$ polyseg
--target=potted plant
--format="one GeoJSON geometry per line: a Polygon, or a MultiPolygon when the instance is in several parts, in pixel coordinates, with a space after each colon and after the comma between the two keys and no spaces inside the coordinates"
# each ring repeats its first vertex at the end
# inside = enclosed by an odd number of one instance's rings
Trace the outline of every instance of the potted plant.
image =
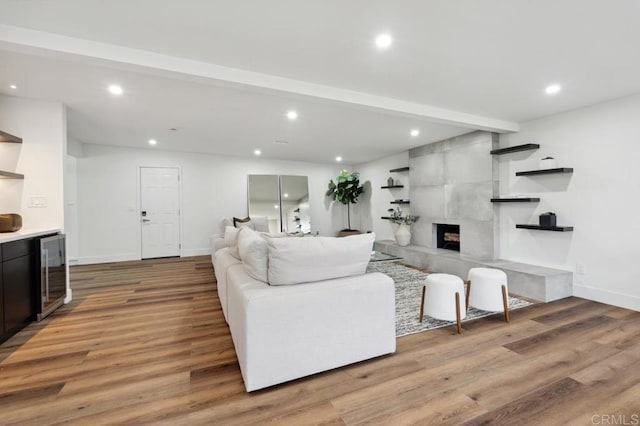
{"type": "Polygon", "coordinates": [[[341,231],[341,234],[358,232],[351,229],[350,222],[350,204],[356,204],[358,198],[364,191],[364,186],[360,184],[358,172],[349,172],[345,170],[342,170],[336,179],[335,183],[332,178],[328,184],[328,188],[326,195],[334,200],[346,205],[347,205],[348,217],[348,228],[341,231]]]}
{"type": "Polygon", "coordinates": [[[404,215],[402,211],[398,206],[396,209],[388,209],[390,219],[393,223],[398,225],[398,226],[394,234],[394,236],[398,245],[403,246],[409,245],[411,238],[410,225],[414,224],[419,218],[419,216],[411,215],[404,215]]]}
{"type": "Polygon", "coordinates": [[[542,158],[539,163],[539,169],[543,170],[548,169],[553,169],[557,167],[557,162],[555,158],[551,156],[547,156],[547,157],[542,158]]]}

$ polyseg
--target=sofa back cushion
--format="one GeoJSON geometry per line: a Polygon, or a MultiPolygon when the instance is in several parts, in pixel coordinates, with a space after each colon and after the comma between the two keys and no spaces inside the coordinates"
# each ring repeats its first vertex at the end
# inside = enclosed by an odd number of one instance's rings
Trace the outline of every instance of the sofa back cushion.
{"type": "Polygon", "coordinates": [[[370,233],[340,238],[323,237],[287,238],[267,238],[269,258],[268,265],[268,282],[272,285],[287,285],[331,279],[364,274],[371,256],[372,249],[376,234],[370,233]]]}
{"type": "Polygon", "coordinates": [[[264,282],[268,282],[267,270],[268,258],[268,248],[266,240],[253,230],[247,227],[244,227],[239,230],[238,237],[238,247],[239,255],[248,274],[255,279],[264,282]]]}

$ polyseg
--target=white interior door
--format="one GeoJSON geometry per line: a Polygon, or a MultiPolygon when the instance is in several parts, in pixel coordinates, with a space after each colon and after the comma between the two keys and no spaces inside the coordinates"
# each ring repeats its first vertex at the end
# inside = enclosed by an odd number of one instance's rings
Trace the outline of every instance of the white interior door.
{"type": "Polygon", "coordinates": [[[141,197],[142,259],[152,258],[180,256],[180,195],[179,168],[141,167],[140,185],[141,197]]]}

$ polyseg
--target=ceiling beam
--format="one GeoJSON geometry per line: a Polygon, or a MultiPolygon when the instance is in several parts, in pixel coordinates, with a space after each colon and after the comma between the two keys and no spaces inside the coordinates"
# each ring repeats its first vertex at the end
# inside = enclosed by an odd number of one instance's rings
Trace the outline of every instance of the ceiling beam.
{"type": "Polygon", "coordinates": [[[470,114],[423,104],[292,79],[161,54],[153,52],[125,47],[7,25],[0,24],[0,48],[30,54],[61,56],[81,61],[88,61],[118,68],[135,69],[173,77],[195,80],[203,83],[250,87],[265,91],[274,91],[283,94],[310,97],[326,101],[350,104],[355,107],[444,124],[502,133],[519,131],[518,123],[470,114]]]}

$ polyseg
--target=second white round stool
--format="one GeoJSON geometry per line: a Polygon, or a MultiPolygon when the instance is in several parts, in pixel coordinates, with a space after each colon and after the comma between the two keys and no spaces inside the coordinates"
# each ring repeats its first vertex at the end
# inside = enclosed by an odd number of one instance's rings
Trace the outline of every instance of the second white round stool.
{"type": "Polygon", "coordinates": [[[482,310],[496,312],[504,312],[504,320],[509,323],[508,297],[508,290],[507,277],[505,272],[497,269],[489,268],[473,268],[469,270],[467,285],[467,306],[472,306],[482,310]]]}

